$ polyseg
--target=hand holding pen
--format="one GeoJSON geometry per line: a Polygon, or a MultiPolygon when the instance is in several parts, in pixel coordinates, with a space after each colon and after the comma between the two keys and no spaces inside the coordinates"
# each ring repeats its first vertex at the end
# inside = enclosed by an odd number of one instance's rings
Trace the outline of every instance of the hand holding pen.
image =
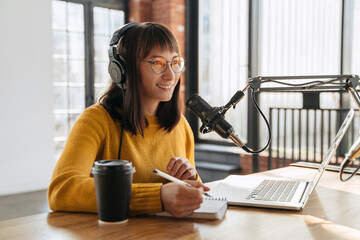
{"type": "MultiPolygon", "coordinates": [[[[198,187],[195,185],[199,185],[195,183],[199,181],[189,181],[189,183],[181,180],[176,178],[161,171],[156,169],[154,169],[153,173],[170,181],[173,182],[189,187],[198,187]],[[191,184],[190,183],[193,183],[194,185],[191,184]]],[[[201,183],[202,187],[204,191],[209,191],[210,189],[210,188],[206,186],[201,183]]],[[[211,197],[208,193],[204,192],[203,193],[204,195],[208,197],[211,197]]]]}
{"type": "Polygon", "coordinates": [[[183,180],[196,180],[197,176],[196,171],[190,163],[187,158],[174,157],[172,158],[171,158],[166,167],[170,175],[176,178],[183,180]]]}
{"type": "Polygon", "coordinates": [[[202,195],[204,191],[208,191],[210,189],[204,185],[200,182],[191,180],[184,182],[178,179],[174,180],[173,177],[158,170],[154,171],[154,173],[167,179],[172,182],[163,185],[160,192],[162,202],[164,210],[169,213],[175,217],[184,217],[190,215],[194,210],[198,209],[203,201],[202,195]]]}

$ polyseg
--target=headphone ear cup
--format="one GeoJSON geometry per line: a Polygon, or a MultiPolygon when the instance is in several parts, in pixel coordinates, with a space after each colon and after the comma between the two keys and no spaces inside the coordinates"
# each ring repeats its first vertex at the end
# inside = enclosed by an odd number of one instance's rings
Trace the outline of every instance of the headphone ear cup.
{"type": "Polygon", "coordinates": [[[112,80],[119,86],[123,86],[126,84],[125,71],[125,67],[126,65],[124,60],[121,56],[117,55],[115,47],[109,49],[109,56],[110,60],[108,68],[108,71],[110,75],[112,80]]]}

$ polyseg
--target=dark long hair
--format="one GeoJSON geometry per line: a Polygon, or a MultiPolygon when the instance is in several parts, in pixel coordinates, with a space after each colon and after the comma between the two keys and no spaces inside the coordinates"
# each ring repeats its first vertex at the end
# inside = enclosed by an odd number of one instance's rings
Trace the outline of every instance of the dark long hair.
{"type": "MultiPolygon", "coordinates": [[[[180,53],[178,42],[172,32],[164,25],[156,23],[141,23],[133,27],[128,30],[125,35],[121,38],[117,47],[117,53],[122,56],[126,63],[126,74],[127,88],[124,92],[113,82],[105,93],[99,99],[99,103],[106,108],[112,118],[120,121],[123,127],[134,135],[139,134],[144,135],[144,131],[148,124],[144,113],[142,110],[142,105],[139,92],[141,85],[141,77],[139,69],[139,61],[147,57],[154,48],[159,47],[163,50],[168,50],[180,53]]],[[[171,100],[164,102],[160,102],[156,111],[156,115],[160,126],[169,132],[176,126],[180,119],[180,101],[179,97],[180,79],[175,87],[171,100]]]]}

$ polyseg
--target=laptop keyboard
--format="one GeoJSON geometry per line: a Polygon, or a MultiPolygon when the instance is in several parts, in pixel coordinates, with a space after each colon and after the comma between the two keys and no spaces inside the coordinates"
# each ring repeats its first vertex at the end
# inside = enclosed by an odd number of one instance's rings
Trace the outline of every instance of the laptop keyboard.
{"type": "Polygon", "coordinates": [[[300,181],[275,180],[263,180],[256,188],[247,198],[247,199],[251,199],[267,201],[290,202],[295,192],[299,185],[300,181]]]}

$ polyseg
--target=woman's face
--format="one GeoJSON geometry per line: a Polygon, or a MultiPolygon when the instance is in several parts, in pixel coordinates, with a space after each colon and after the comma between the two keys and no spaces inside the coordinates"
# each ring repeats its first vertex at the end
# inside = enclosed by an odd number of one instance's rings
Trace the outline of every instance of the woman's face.
{"type": "Polygon", "coordinates": [[[173,92],[179,80],[180,73],[175,73],[171,68],[168,62],[163,73],[158,74],[154,72],[152,68],[152,64],[146,61],[152,61],[156,57],[161,57],[169,62],[176,56],[179,55],[175,52],[171,52],[168,50],[163,50],[160,48],[154,48],[146,58],[144,59],[145,61],[140,61],[140,66],[141,84],[139,88],[140,96],[142,100],[142,104],[144,107],[145,114],[154,115],[158,106],[161,101],[168,101],[172,98],[173,92]]]}

